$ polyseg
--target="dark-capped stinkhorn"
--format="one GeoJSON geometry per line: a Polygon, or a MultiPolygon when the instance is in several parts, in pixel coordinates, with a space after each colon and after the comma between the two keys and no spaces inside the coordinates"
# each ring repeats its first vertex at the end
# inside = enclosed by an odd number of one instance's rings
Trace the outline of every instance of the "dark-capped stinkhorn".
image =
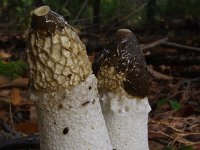
{"type": "Polygon", "coordinates": [[[99,90],[103,113],[113,148],[117,150],[148,150],[148,131],[147,127],[148,121],[148,114],[151,109],[148,100],[147,96],[149,87],[149,78],[145,60],[142,52],[139,46],[137,39],[131,31],[127,29],[119,29],[116,33],[114,40],[110,43],[106,49],[97,57],[95,67],[95,72],[97,73],[99,90]]]}
{"type": "Polygon", "coordinates": [[[98,96],[97,85],[97,81],[95,77],[92,73],[91,65],[87,56],[85,47],[70,25],[65,21],[63,17],[54,12],[47,6],[43,6],[34,10],[32,16],[32,21],[28,36],[27,48],[27,52],[30,71],[29,87],[30,95],[30,99],[35,103],[37,112],[40,134],[40,144],[41,150],[112,150],[111,145],[101,110],[98,96]]]}

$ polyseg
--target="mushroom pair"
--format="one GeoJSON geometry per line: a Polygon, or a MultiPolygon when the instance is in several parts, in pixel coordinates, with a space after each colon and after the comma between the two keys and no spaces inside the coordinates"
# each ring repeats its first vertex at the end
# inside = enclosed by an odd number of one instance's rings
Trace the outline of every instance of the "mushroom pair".
{"type": "Polygon", "coordinates": [[[116,35],[114,42],[110,44],[106,50],[96,61],[96,72],[99,83],[100,97],[102,104],[102,110],[99,102],[99,98],[97,86],[97,79],[92,73],[91,65],[88,58],[85,47],[71,26],[65,21],[63,17],[54,12],[47,6],[43,6],[34,10],[32,16],[32,21],[28,36],[27,49],[27,53],[30,71],[29,84],[30,98],[35,104],[37,112],[40,134],[40,146],[41,150],[110,150],[114,149],[121,150],[128,150],[132,149],[141,150],[148,150],[147,125],[148,113],[150,109],[146,96],[148,89],[148,79],[145,61],[136,39],[131,31],[127,30],[119,30],[116,35]]]}

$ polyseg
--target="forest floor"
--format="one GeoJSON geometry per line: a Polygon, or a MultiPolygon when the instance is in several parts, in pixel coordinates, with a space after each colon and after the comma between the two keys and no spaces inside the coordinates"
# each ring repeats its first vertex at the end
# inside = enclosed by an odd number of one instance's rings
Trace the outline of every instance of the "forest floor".
{"type": "MultiPolygon", "coordinates": [[[[167,34],[160,32],[155,33],[150,31],[140,32],[142,31],[136,31],[135,33],[143,50],[148,65],[148,69],[151,76],[151,86],[149,96],[149,101],[152,108],[149,117],[149,136],[150,150],[200,150],[200,34],[193,31],[172,31],[167,34]]],[[[10,149],[26,145],[23,149],[31,148],[33,149],[38,147],[38,136],[37,115],[33,104],[28,97],[28,81],[27,68],[26,71],[16,78],[12,79],[4,76],[0,76],[0,149],[10,149]]],[[[18,34],[1,34],[0,39],[0,59],[6,63],[13,61],[22,60],[26,62],[25,48],[26,46],[26,33],[18,34]]],[[[91,60],[93,62],[94,54],[102,50],[105,45],[112,35],[112,34],[105,36],[104,32],[93,33],[79,32],[81,39],[86,45],[91,60]]]]}

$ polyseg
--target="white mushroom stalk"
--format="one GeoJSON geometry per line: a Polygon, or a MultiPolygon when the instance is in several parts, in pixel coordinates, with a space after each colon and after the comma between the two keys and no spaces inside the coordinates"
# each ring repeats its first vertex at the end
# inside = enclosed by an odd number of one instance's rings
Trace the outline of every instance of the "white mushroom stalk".
{"type": "Polygon", "coordinates": [[[30,71],[29,89],[30,93],[30,99],[34,102],[37,111],[40,134],[40,149],[43,150],[110,150],[112,149],[108,134],[102,114],[98,96],[97,85],[97,81],[94,75],[92,75],[91,65],[87,56],[85,47],[82,43],[77,35],[69,24],[65,21],[63,17],[50,10],[49,6],[41,6],[33,11],[31,27],[29,31],[28,40],[27,52],[30,71]]]}
{"type": "Polygon", "coordinates": [[[113,147],[113,149],[120,150],[148,150],[148,114],[151,109],[148,100],[147,96],[149,87],[149,78],[144,57],[137,40],[133,33],[127,29],[121,29],[117,31],[114,39],[102,53],[97,58],[94,68],[98,78],[98,84],[103,113],[106,124],[113,147]]]}

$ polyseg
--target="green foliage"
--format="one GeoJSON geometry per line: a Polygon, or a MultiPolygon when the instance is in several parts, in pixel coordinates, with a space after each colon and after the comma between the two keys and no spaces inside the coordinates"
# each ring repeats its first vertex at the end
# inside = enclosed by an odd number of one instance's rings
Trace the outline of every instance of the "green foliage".
{"type": "Polygon", "coordinates": [[[177,150],[173,148],[174,147],[168,146],[163,149],[165,150],[177,150]]]}
{"type": "Polygon", "coordinates": [[[181,108],[182,107],[180,103],[174,100],[170,100],[169,102],[172,109],[176,111],[179,111],[181,108]]]}
{"type": "Polygon", "coordinates": [[[163,106],[163,105],[168,103],[168,100],[166,99],[160,99],[157,103],[157,107],[159,107],[163,106]]]}
{"type": "Polygon", "coordinates": [[[73,1],[71,0],[67,6],[68,9],[70,13],[69,19],[72,23],[73,24],[85,25],[92,24],[93,10],[92,3],[93,5],[93,0],[88,0],[85,6],[84,8],[84,6],[85,0],[73,0],[73,1]],[[74,22],[75,21],[77,22],[74,22]]]}
{"type": "Polygon", "coordinates": [[[161,107],[166,104],[169,104],[171,108],[175,111],[179,111],[182,107],[182,105],[178,102],[176,100],[164,99],[160,99],[157,103],[157,107],[161,107]]]}
{"type": "Polygon", "coordinates": [[[60,0],[42,0],[42,1],[45,5],[49,5],[51,8],[53,10],[65,16],[70,16],[70,11],[69,13],[68,9],[66,9],[67,3],[68,5],[67,0],[66,1],[60,0]]]}
{"type": "Polygon", "coordinates": [[[8,0],[3,0],[0,2],[1,6],[5,7],[8,6],[8,0]]]}
{"type": "MultiPolygon", "coordinates": [[[[105,26],[120,22],[120,25],[124,26],[135,27],[139,27],[144,24],[148,20],[146,12],[148,5],[148,0],[101,0],[101,12],[100,16],[101,24],[105,26]]],[[[81,0],[39,0],[43,3],[50,6],[53,10],[62,15],[72,24],[77,24],[81,26],[87,25],[92,26],[93,17],[93,3],[95,3],[95,0],[87,0],[89,1],[81,0]],[[85,6],[83,8],[85,2],[87,2],[85,6]]],[[[155,13],[156,23],[152,25],[155,26],[161,19],[172,18],[200,18],[200,0],[156,0],[155,13]]],[[[30,12],[35,8],[34,4],[37,0],[0,0],[0,22],[2,23],[6,22],[11,22],[11,25],[7,28],[10,30],[13,28],[18,28],[19,27],[23,29],[27,28],[30,22],[30,12]]]]}
{"type": "Polygon", "coordinates": [[[191,16],[195,17],[199,17],[200,11],[200,1],[198,0],[181,0],[177,1],[173,0],[157,0],[157,4],[159,7],[159,11],[157,15],[160,15],[162,17],[168,17],[172,18],[183,17],[187,17],[191,16]]]}
{"type": "Polygon", "coordinates": [[[119,15],[118,9],[119,1],[113,0],[101,0],[101,19],[104,24],[108,24],[114,21],[115,20],[117,20],[119,15]]]}
{"type": "Polygon", "coordinates": [[[178,149],[179,150],[192,150],[194,149],[190,146],[185,146],[178,149]]]}
{"type": "MultiPolygon", "coordinates": [[[[92,6],[92,1],[88,0],[85,7],[84,8],[83,5],[85,1],[81,0],[65,0],[67,1],[59,0],[42,0],[44,4],[48,5],[52,8],[51,9],[62,15],[66,18],[68,19],[66,20],[72,23],[72,24],[77,23],[83,22],[81,18],[92,18],[93,13],[92,6]],[[82,6],[83,8],[84,9],[80,12],[80,16],[79,16],[78,16],[80,10],[81,10],[82,6]],[[74,22],[75,18],[78,19],[76,22],[74,22]],[[79,17],[77,18],[76,18],[77,16],[79,17]]],[[[92,19],[86,19],[87,22],[91,23],[92,19]]]]}
{"type": "Polygon", "coordinates": [[[2,15],[2,16],[0,15],[0,20],[1,22],[6,24],[7,25],[9,30],[12,30],[12,27],[14,27],[18,29],[23,29],[27,28],[28,25],[30,21],[30,12],[32,8],[32,3],[33,5],[34,0],[11,0],[13,1],[7,0],[2,0],[1,2],[0,0],[0,5],[3,7],[0,7],[0,14],[7,14],[5,15],[7,16],[2,15]]]}
{"type": "Polygon", "coordinates": [[[19,20],[20,25],[21,23],[21,27],[26,28],[27,26],[30,22],[30,13],[33,1],[34,0],[16,0],[14,1],[15,3],[15,7],[14,7],[16,12],[18,13],[17,17],[19,20]]]}
{"type": "Polygon", "coordinates": [[[14,62],[10,62],[6,63],[2,61],[0,61],[0,75],[3,76],[7,77],[11,79],[14,79],[20,76],[24,73],[27,68],[27,64],[26,64],[22,61],[21,60],[14,62]]]}

